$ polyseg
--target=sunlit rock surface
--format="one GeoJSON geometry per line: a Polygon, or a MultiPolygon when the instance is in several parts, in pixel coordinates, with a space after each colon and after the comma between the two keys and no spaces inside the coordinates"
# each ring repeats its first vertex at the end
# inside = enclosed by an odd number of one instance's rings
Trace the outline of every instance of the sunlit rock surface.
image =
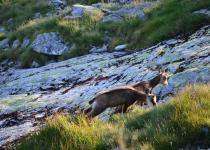
{"type": "MultiPolygon", "coordinates": [[[[70,59],[62,62],[52,63],[44,67],[29,69],[11,69],[5,72],[0,72],[0,146],[1,146],[24,135],[33,130],[39,125],[39,120],[51,115],[59,111],[71,112],[77,105],[81,108],[86,108],[90,99],[99,91],[109,88],[117,87],[123,85],[129,85],[142,80],[148,80],[152,78],[158,73],[157,68],[162,66],[171,70],[171,75],[168,86],[158,85],[153,91],[158,95],[160,102],[167,101],[167,97],[174,94],[187,84],[199,82],[207,83],[210,79],[210,26],[205,26],[194,34],[187,40],[173,39],[162,42],[152,47],[135,53],[129,54],[117,52],[111,53],[104,52],[102,53],[94,53],[80,57],[70,59]]],[[[100,116],[107,116],[105,113],[100,116]]]]}

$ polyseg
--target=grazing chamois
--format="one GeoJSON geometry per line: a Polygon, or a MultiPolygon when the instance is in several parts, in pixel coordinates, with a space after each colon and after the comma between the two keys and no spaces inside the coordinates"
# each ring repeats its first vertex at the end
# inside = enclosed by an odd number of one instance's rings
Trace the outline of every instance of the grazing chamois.
{"type": "Polygon", "coordinates": [[[134,103],[134,102],[139,101],[146,102],[151,105],[156,105],[156,96],[151,94],[148,94],[148,95],[142,92],[137,90],[134,88],[130,86],[124,86],[126,87],[122,87],[114,89],[107,91],[101,92],[97,94],[96,95],[89,103],[89,104],[93,105],[83,112],[90,118],[92,118],[103,112],[106,108],[119,106],[122,105],[123,105],[123,112],[126,112],[128,107],[134,103]]]}

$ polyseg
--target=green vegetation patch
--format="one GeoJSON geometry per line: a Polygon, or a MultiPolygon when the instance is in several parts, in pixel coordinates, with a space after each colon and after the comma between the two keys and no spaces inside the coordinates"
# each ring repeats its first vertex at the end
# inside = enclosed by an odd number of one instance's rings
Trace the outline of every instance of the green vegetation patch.
{"type": "Polygon", "coordinates": [[[85,117],[80,116],[76,118],[70,118],[62,115],[48,121],[47,125],[38,132],[24,139],[15,149],[22,150],[26,149],[65,150],[69,149],[73,150],[106,149],[111,149],[116,147],[133,149],[177,149],[186,146],[187,144],[191,144],[195,146],[199,146],[210,147],[210,134],[203,131],[203,129],[210,129],[210,85],[192,85],[187,87],[181,92],[176,95],[171,101],[155,108],[147,109],[143,109],[136,106],[130,113],[123,115],[115,115],[107,122],[103,122],[96,119],[91,121],[86,119],[85,117]]]}
{"type": "Polygon", "coordinates": [[[210,23],[210,18],[205,16],[201,16],[192,14],[193,11],[201,9],[210,7],[210,0],[181,0],[183,1],[177,0],[161,0],[159,5],[150,10],[146,12],[147,17],[147,21],[143,21],[136,19],[128,19],[127,21],[120,23],[107,23],[102,25],[101,30],[104,31],[109,31],[109,33],[113,38],[113,44],[116,45],[116,41],[129,43],[131,48],[135,50],[136,49],[140,49],[145,48],[157,43],[175,36],[180,35],[187,36],[204,25],[210,23]]]}
{"type": "MultiPolygon", "coordinates": [[[[131,52],[151,46],[164,40],[180,35],[186,37],[204,25],[209,24],[210,22],[210,18],[206,16],[191,14],[196,10],[210,7],[210,0],[161,0],[157,6],[146,11],[147,20],[143,21],[138,18],[126,18],[123,22],[103,23],[101,21],[103,14],[102,12],[97,12],[85,15],[82,19],[74,20],[65,20],[63,16],[55,17],[49,17],[31,20],[30,19],[35,12],[39,12],[44,13],[50,10],[45,1],[41,1],[32,0],[29,4],[27,0],[21,0],[17,1],[13,0],[4,0],[0,5],[0,20],[4,20],[13,17],[15,21],[14,30],[8,33],[7,35],[3,34],[0,35],[0,39],[7,37],[12,41],[18,39],[22,42],[25,36],[33,40],[39,34],[47,32],[59,32],[67,44],[71,45],[71,50],[67,52],[58,58],[60,60],[65,60],[70,58],[87,54],[92,46],[102,46],[105,41],[106,37],[111,37],[110,45],[109,49],[113,49],[116,45],[124,43],[130,46],[129,50],[131,52]]],[[[83,4],[91,4],[99,1],[96,0],[82,1],[68,0],[68,4],[80,3],[83,4]]],[[[0,55],[0,60],[11,58],[8,53],[0,55]]],[[[18,53],[17,58],[20,60],[24,60],[20,58],[21,54],[18,53]]],[[[23,62],[22,62],[23,66],[31,66],[23,62]]],[[[39,62],[44,62],[41,55],[39,62]]],[[[46,63],[41,63],[39,64],[43,65],[46,63]]],[[[24,52],[28,54],[33,54],[31,53],[24,52]]]]}
{"type": "Polygon", "coordinates": [[[13,30],[17,28],[17,27],[31,19],[33,19],[34,15],[34,14],[38,12],[42,14],[46,14],[48,12],[53,9],[53,8],[49,6],[47,0],[29,0],[31,1],[25,0],[1,0],[0,3],[0,24],[6,25],[4,26],[8,28],[6,29],[13,30]],[[11,18],[13,19],[13,20],[11,24],[6,22],[11,18]]]}

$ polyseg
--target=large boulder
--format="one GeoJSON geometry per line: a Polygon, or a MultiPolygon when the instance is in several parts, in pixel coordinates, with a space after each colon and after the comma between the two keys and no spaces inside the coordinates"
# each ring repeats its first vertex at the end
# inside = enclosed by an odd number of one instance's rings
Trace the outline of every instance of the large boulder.
{"type": "Polygon", "coordinates": [[[35,51],[39,53],[50,55],[61,55],[65,52],[69,50],[68,45],[67,47],[63,40],[60,36],[59,33],[55,32],[49,32],[51,33],[47,33],[39,34],[36,38],[32,43],[30,47],[35,51]]]}
{"type": "Polygon", "coordinates": [[[1,41],[0,42],[0,49],[4,49],[9,48],[9,39],[5,39],[1,41]]]}

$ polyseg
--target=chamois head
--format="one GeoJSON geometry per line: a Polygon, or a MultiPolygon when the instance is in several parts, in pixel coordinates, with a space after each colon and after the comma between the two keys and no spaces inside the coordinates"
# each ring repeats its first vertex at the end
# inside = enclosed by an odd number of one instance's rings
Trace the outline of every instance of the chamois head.
{"type": "Polygon", "coordinates": [[[164,85],[168,85],[168,80],[169,76],[167,72],[165,71],[167,70],[162,71],[161,69],[159,73],[161,74],[159,74],[160,78],[160,83],[164,85]]]}
{"type": "Polygon", "coordinates": [[[148,106],[156,106],[157,104],[157,99],[156,95],[152,94],[148,94],[147,97],[146,102],[148,106]]]}

